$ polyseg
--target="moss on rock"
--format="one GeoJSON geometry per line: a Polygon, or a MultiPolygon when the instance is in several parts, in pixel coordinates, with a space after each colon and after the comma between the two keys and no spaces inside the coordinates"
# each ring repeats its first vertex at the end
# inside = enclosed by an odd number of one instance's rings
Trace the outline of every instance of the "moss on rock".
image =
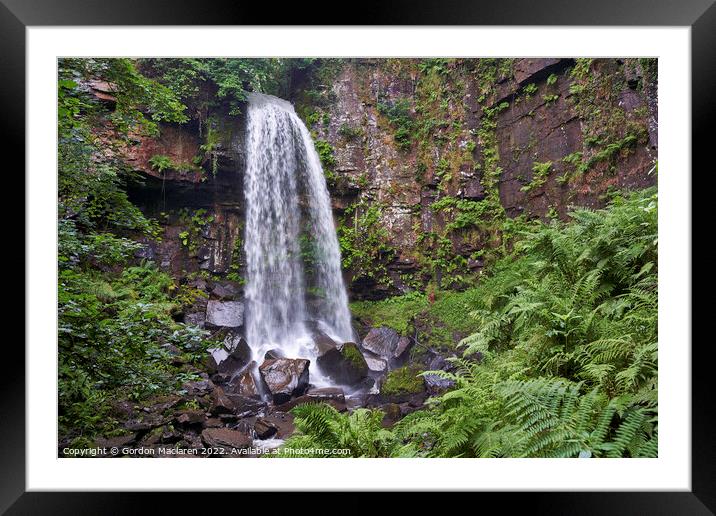
{"type": "Polygon", "coordinates": [[[421,371],[413,366],[405,366],[391,371],[387,376],[381,388],[381,394],[389,396],[420,393],[424,391],[424,381],[422,377],[418,375],[421,371]]]}

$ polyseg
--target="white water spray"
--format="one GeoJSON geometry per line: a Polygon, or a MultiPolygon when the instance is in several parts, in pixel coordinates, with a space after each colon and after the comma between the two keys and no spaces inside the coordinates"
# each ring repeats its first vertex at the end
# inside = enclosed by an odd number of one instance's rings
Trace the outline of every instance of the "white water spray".
{"type": "MultiPolygon", "coordinates": [[[[253,93],[248,98],[247,164],[244,182],[246,209],[245,247],[247,266],[246,299],[247,303],[246,324],[247,339],[256,360],[260,364],[267,349],[279,348],[286,357],[315,358],[317,353],[305,321],[313,321],[326,333],[339,342],[353,340],[347,297],[340,266],[340,253],[330,205],[330,199],[320,161],[309,132],[288,102],[272,96],[253,93]],[[307,293],[311,293],[311,303],[307,302],[307,293]]],[[[312,381],[318,378],[312,361],[312,381]]]]}

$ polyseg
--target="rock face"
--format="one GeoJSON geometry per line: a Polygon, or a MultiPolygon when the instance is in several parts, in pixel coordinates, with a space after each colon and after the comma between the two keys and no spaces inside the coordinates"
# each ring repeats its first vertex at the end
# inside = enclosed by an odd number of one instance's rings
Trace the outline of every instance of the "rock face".
{"type": "Polygon", "coordinates": [[[308,387],[309,377],[309,369],[310,361],[305,359],[295,359],[279,358],[266,360],[259,368],[260,376],[267,390],[271,395],[274,403],[279,405],[288,401],[293,397],[299,396],[305,392],[308,387]]]}
{"type": "Polygon", "coordinates": [[[323,352],[317,359],[317,364],[324,373],[330,376],[334,382],[345,385],[353,385],[359,382],[368,375],[368,366],[364,357],[355,343],[350,342],[344,343],[340,346],[334,345],[330,345],[324,341],[323,352]]]}
{"type": "Polygon", "coordinates": [[[371,329],[363,340],[362,344],[363,348],[369,351],[381,359],[386,362],[396,362],[403,358],[405,353],[409,348],[412,342],[408,337],[401,337],[395,330],[385,327],[371,329]]]}
{"type": "Polygon", "coordinates": [[[207,305],[206,320],[207,326],[219,328],[223,327],[232,328],[237,328],[243,326],[244,303],[237,301],[228,301],[210,300],[207,305]]]}

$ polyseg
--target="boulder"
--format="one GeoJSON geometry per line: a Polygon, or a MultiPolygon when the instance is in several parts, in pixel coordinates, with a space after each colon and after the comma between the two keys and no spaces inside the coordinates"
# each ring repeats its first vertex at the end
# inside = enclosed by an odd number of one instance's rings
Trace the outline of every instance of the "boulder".
{"type": "Polygon", "coordinates": [[[318,350],[318,354],[321,355],[335,348],[339,347],[339,344],[321,330],[316,328],[312,330],[312,337],[316,346],[318,350]]]}
{"type": "Polygon", "coordinates": [[[430,395],[436,395],[444,392],[453,387],[456,383],[453,380],[442,378],[440,376],[432,374],[425,374],[424,377],[425,386],[427,390],[430,395]]]}
{"type": "Polygon", "coordinates": [[[243,325],[244,304],[239,301],[227,301],[211,300],[207,302],[206,319],[206,325],[210,327],[217,328],[225,327],[230,328],[237,328],[243,325]]]}
{"type": "Polygon", "coordinates": [[[274,403],[278,405],[287,402],[293,397],[299,396],[305,392],[308,387],[310,361],[305,359],[297,359],[279,358],[266,360],[259,368],[260,375],[267,391],[271,394],[274,403]]]}
{"type": "Polygon", "coordinates": [[[275,348],[267,351],[264,356],[264,360],[283,358],[285,357],[283,353],[282,353],[280,349],[275,348]]]}
{"type": "Polygon", "coordinates": [[[369,352],[365,352],[363,355],[369,370],[373,372],[379,373],[386,372],[388,365],[386,361],[382,359],[377,357],[369,352]]]}
{"type": "Polygon", "coordinates": [[[405,353],[410,347],[412,343],[412,339],[405,337],[401,337],[395,330],[385,327],[371,329],[362,342],[362,347],[388,362],[395,362],[405,357],[405,353]]]}
{"type": "Polygon", "coordinates": [[[212,355],[215,360],[220,359],[217,363],[216,369],[218,373],[229,374],[233,374],[240,370],[250,362],[252,353],[249,345],[243,337],[237,336],[228,336],[223,344],[227,347],[223,354],[221,348],[212,351],[212,355]]]}
{"type": "Polygon", "coordinates": [[[326,351],[321,354],[317,359],[317,366],[334,381],[339,384],[349,385],[353,385],[359,382],[368,375],[368,367],[366,360],[356,344],[348,341],[339,347],[333,346],[325,346],[326,351]]]}
{"type": "Polygon", "coordinates": [[[277,411],[265,416],[261,419],[266,423],[269,423],[277,428],[277,433],[272,437],[280,439],[285,439],[294,433],[295,429],[293,416],[289,413],[277,411]]]}
{"type": "MultiPolygon", "coordinates": [[[[231,401],[233,408],[233,415],[237,418],[241,418],[258,415],[266,411],[267,405],[265,402],[253,397],[249,397],[238,394],[227,393],[225,396],[231,401]]],[[[222,416],[227,416],[230,414],[223,414],[222,416]]]]}
{"type": "Polygon", "coordinates": [[[205,413],[200,410],[186,410],[181,412],[180,412],[176,418],[178,424],[187,426],[194,425],[198,425],[203,423],[207,419],[205,413]]]}
{"type": "Polygon", "coordinates": [[[231,399],[227,396],[221,387],[217,387],[212,391],[210,399],[211,401],[210,411],[212,415],[231,414],[235,412],[235,406],[231,399]]]}
{"type": "Polygon", "coordinates": [[[254,426],[254,430],[255,434],[258,439],[268,439],[277,434],[278,428],[275,424],[268,420],[262,418],[257,420],[254,426]]]}
{"type": "MultiPolygon", "coordinates": [[[[446,379],[434,374],[425,374],[424,377],[425,386],[429,394],[434,395],[442,393],[451,388],[455,385],[454,380],[446,379]]],[[[428,369],[432,371],[451,371],[456,368],[452,363],[445,359],[442,355],[435,353],[428,363],[428,369]]]]}
{"type": "Polygon", "coordinates": [[[220,418],[214,417],[210,417],[212,418],[208,418],[203,421],[203,426],[207,428],[218,428],[223,426],[223,423],[220,418]]]}
{"type": "Polygon", "coordinates": [[[227,428],[205,428],[201,434],[201,439],[207,447],[225,448],[234,448],[241,449],[251,447],[253,443],[253,437],[244,432],[227,428]]]}
{"type": "Polygon", "coordinates": [[[197,380],[199,381],[194,381],[183,384],[182,389],[186,391],[188,395],[192,396],[196,395],[201,396],[209,393],[216,387],[211,380],[197,380]]]}
{"type": "Polygon", "coordinates": [[[329,387],[325,388],[317,388],[311,389],[305,394],[294,399],[276,408],[283,412],[287,412],[299,404],[308,403],[326,403],[332,406],[337,410],[341,412],[347,410],[346,402],[344,392],[342,389],[334,387],[329,387]]]}
{"type": "Polygon", "coordinates": [[[230,380],[226,388],[227,392],[234,394],[238,394],[249,397],[260,397],[260,392],[254,376],[253,370],[255,366],[254,361],[244,371],[230,380]]]}

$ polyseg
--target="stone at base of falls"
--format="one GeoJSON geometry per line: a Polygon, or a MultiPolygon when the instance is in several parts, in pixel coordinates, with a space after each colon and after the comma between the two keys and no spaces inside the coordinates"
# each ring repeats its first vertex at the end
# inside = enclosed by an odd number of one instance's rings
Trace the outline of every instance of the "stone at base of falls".
{"type": "Polygon", "coordinates": [[[237,301],[225,301],[211,300],[207,302],[206,317],[206,325],[209,327],[219,328],[223,327],[232,328],[237,328],[243,325],[244,306],[243,302],[237,301]]]}
{"type": "Polygon", "coordinates": [[[255,362],[252,362],[244,371],[230,380],[226,388],[230,393],[243,395],[249,397],[259,397],[260,395],[259,389],[254,377],[253,370],[256,366],[255,362]]]}
{"type": "Polygon", "coordinates": [[[324,388],[318,388],[310,389],[307,393],[276,408],[283,412],[287,412],[299,404],[308,403],[327,403],[340,412],[347,410],[346,402],[344,393],[342,389],[334,387],[328,387],[324,388]]]}
{"type": "Polygon", "coordinates": [[[248,344],[244,338],[239,336],[228,336],[224,343],[227,348],[225,359],[218,356],[221,349],[211,353],[217,363],[216,367],[216,371],[221,374],[234,374],[248,364],[251,358],[251,350],[248,344]]]}
{"type": "Polygon", "coordinates": [[[366,351],[363,354],[365,360],[370,371],[374,372],[381,373],[386,371],[388,366],[387,362],[381,358],[377,357],[371,353],[366,351]]]}
{"type": "Polygon", "coordinates": [[[293,397],[299,396],[305,392],[308,387],[309,377],[309,369],[310,361],[306,359],[297,359],[280,358],[267,360],[259,367],[260,375],[267,391],[271,393],[274,404],[279,405],[288,401],[293,397]]]}
{"type": "Polygon", "coordinates": [[[258,439],[268,439],[275,435],[278,431],[277,426],[270,421],[263,418],[259,418],[256,422],[254,426],[254,431],[258,439]]]}
{"type": "Polygon", "coordinates": [[[277,432],[272,438],[284,439],[293,434],[295,430],[293,415],[285,412],[275,411],[261,418],[263,422],[274,426],[277,428],[277,432]]]}
{"type": "Polygon", "coordinates": [[[339,346],[326,346],[324,351],[317,359],[317,364],[323,372],[327,374],[334,382],[346,385],[353,385],[359,382],[368,375],[368,367],[366,360],[356,344],[351,342],[347,342],[339,346]]]}
{"type": "Polygon", "coordinates": [[[412,343],[412,339],[400,335],[394,330],[388,327],[372,328],[362,342],[362,347],[375,355],[388,362],[394,364],[401,361],[407,356],[406,352],[410,347],[412,343]]]}
{"type": "Polygon", "coordinates": [[[282,353],[280,349],[275,348],[267,351],[264,356],[264,360],[283,358],[284,358],[284,354],[282,353]]]}
{"type": "Polygon", "coordinates": [[[210,396],[211,404],[210,411],[212,415],[229,414],[234,412],[235,408],[234,404],[221,387],[216,387],[211,393],[211,398],[210,396]]]}
{"type": "Polygon", "coordinates": [[[238,430],[234,430],[227,428],[205,428],[201,434],[201,439],[207,447],[226,448],[237,448],[239,449],[252,447],[253,442],[253,438],[247,433],[238,430]]]}

